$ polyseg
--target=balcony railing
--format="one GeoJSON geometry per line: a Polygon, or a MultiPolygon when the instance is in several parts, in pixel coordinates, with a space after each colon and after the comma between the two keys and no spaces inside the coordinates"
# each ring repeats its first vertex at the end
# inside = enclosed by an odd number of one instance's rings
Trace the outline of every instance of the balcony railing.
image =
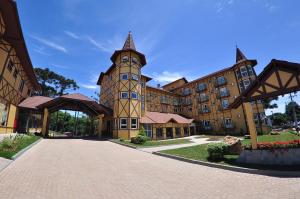
{"type": "Polygon", "coordinates": [[[182,92],[182,95],[185,96],[191,95],[192,93],[191,89],[187,90],[186,90],[182,92]]]}
{"type": "Polygon", "coordinates": [[[224,76],[223,78],[217,78],[215,82],[215,87],[221,86],[227,84],[227,80],[224,76]]]}
{"type": "Polygon", "coordinates": [[[161,99],[161,103],[164,104],[169,104],[169,102],[170,101],[166,100],[161,99]]]}
{"type": "Polygon", "coordinates": [[[200,114],[210,113],[211,112],[210,108],[206,107],[208,108],[199,109],[198,112],[200,114]]]}
{"type": "Polygon", "coordinates": [[[209,101],[209,99],[208,95],[203,96],[201,98],[201,95],[198,99],[198,100],[200,103],[209,101]]]}
{"type": "Polygon", "coordinates": [[[220,111],[224,111],[229,110],[229,107],[227,105],[226,107],[222,105],[219,105],[218,110],[220,111]]]}
{"type": "Polygon", "coordinates": [[[217,98],[222,98],[231,96],[230,95],[230,93],[228,89],[225,91],[219,91],[217,94],[217,98]]]}
{"type": "Polygon", "coordinates": [[[227,124],[225,123],[222,124],[222,128],[225,129],[230,130],[231,129],[235,129],[235,124],[232,122],[228,123],[227,124]]]}
{"type": "Polygon", "coordinates": [[[199,84],[196,88],[196,92],[202,92],[206,90],[207,90],[207,85],[205,84],[200,86],[199,84]]]}

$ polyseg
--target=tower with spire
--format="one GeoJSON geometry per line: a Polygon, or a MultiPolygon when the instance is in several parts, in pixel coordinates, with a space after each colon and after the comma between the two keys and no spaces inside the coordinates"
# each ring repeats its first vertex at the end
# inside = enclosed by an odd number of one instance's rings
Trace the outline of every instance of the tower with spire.
{"type": "Polygon", "coordinates": [[[116,50],[111,57],[111,61],[113,62],[112,77],[115,83],[114,87],[110,89],[114,90],[113,102],[113,118],[114,122],[113,137],[128,139],[134,136],[138,133],[140,119],[142,110],[141,105],[142,88],[141,83],[142,76],[141,75],[141,69],[146,63],[145,55],[137,51],[135,46],[131,32],[129,32],[122,49],[120,50],[116,50]]]}

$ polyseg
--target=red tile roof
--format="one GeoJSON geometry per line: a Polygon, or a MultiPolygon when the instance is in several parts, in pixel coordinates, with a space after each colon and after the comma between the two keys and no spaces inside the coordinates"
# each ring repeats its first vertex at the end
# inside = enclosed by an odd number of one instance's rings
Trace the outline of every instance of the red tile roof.
{"type": "Polygon", "coordinates": [[[18,107],[28,109],[37,109],[35,110],[39,109],[36,107],[38,106],[45,103],[50,101],[54,99],[53,98],[41,96],[32,96],[34,97],[29,97],[27,98],[18,105],[18,107]]]}
{"type": "Polygon", "coordinates": [[[74,93],[72,94],[62,95],[61,98],[65,98],[77,100],[86,101],[95,101],[90,98],[86,96],[79,93],[74,93]]]}
{"type": "Polygon", "coordinates": [[[181,116],[177,114],[168,113],[152,112],[146,112],[144,116],[142,117],[140,122],[143,123],[149,124],[158,123],[162,124],[167,123],[171,121],[173,121],[177,123],[184,124],[189,124],[193,122],[193,119],[188,119],[181,116]]]}

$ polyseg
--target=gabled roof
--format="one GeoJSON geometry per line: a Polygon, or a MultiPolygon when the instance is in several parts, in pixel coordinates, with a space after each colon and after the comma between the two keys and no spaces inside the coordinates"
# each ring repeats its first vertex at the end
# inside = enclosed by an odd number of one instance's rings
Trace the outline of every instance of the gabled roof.
{"type": "Polygon", "coordinates": [[[241,50],[237,47],[236,50],[236,63],[238,63],[240,61],[247,60],[246,56],[243,54],[241,50]]]}
{"type": "Polygon", "coordinates": [[[181,80],[182,80],[186,83],[188,83],[188,82],[185,77],[183,77],[181,78],[166,84],[162,86],[164,88],[172,84],[181,80]]]}
{"type": "Polygon", "coordinates": [[[181,116],[177,114],[168,113],[152,112],[146,112],[144,116],[141,119],[140,123],[148,124],[152,124],[157,123],[162,124],[166,123],[173,122],[181,124],[189,124],[193,122],[193,119],[188,119],[181,116]]]}
{"type": "Polygon", "coordinates": [[[29,80],[33,86],[37,91],[41,91],[41,88],[34,73],[33,68],[23,35],[19,17],[16,2],[11,0],[0,0],[0,9],[6,28],[5,32],[3,36],[4,40],[8,41],[14,48],[24,70],[26,74],[29,78],[29,80]]]}
{"type": "Polygon", "coordinates": [[[34,97],[29,97],[22,101],[18,106],[19,108],[28,109],[38,110],[37,106],[38,106],[54,99],[54,98],[47,97],[41,96],[32,96],[34,97]]]}

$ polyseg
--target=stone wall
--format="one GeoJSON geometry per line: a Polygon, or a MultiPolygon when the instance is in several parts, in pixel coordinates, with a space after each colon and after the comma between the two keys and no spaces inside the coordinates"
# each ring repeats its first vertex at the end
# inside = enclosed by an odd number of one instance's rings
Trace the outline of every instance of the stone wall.
{"type": "Polygon", "coordinates": [[[242,163],[250,164],[271,165],[300,165],[300,150],[299,148],[296,148],[292,149],[277,149],[270,151],[272,150],[244,150],[241,154],[237,161],[237,162],[242,163]]]}

